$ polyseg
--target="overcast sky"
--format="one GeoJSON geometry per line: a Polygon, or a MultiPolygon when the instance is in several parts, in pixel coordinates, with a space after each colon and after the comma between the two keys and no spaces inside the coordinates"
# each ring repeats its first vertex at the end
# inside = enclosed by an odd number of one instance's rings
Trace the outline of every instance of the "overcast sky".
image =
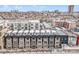
{"type": "MultiPolygon", "coordinates": [[[[26,11],[52,11],[56,10],[63,11],[67,11],[68,9],[68,5],[0,5],[0,11],[9,11],[13,10],[26,11]]],[[[79,5],[75,5],[74,7],[74,11],[79,11],[79,5]]]]}

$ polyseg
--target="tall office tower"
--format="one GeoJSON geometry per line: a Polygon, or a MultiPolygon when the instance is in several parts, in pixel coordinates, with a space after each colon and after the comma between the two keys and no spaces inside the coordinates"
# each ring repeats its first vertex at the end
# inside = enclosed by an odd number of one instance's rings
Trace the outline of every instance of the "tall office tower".
{"type": "Polygon", "coordinates": [[[68,8],[68,14],[71,14],[71,16],[74,10],[74,5],[69,5],[68,8]]]}

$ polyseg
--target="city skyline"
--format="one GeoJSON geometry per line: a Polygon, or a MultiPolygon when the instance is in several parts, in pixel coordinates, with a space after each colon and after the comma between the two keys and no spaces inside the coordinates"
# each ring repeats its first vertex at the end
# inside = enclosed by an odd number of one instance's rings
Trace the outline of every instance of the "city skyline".
{"type": "MultiPolygon", "coordinates": [[[[57,10],[65,12],[69,11],[68,10],[68,5],[0,5],[0,11],[9,11],[13,10],[26,11],[53,11],[57,10]]],[[[75,5],[74,8],[75,13],[76,12],[79,11],[79,5],[75,5]]]]}

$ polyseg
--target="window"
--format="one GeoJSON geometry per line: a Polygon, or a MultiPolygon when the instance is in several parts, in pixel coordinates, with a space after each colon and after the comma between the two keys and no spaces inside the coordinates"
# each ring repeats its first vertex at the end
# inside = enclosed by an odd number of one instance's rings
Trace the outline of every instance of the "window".
{"type": "Polygon", "coordinates": [[[25,27],[25,30],[27,30],[27,27],[25,27]]]}
{"type": "Polygon", "coordinates": [[[50,44],[53,44],[53,41],[50,41],[50,44]]]}
{"type": "Polygon", "coordinates": [[[59,44],[59,42],[54,42],[57,44],[59,44]]]}
{"type": "Polygon", "coordinates": [[[20,28],[23,29],[24,29],[24,27],[20,28]]]}
{"type": "Polygon", "coordinates": [[[38,29],[38,23],[36,23],[35,26],[36,29],[38,29]]]}
{"type": "Polygon", "coordinates": [[[33,26],[32,22],[30,25],[31,26],[33,26]]]}
{"type": "Polygon", "coordinates": [[[35,40],[35,38],[32,39],[35,40]]]}
{"type": "Polygon", "coordinates": [[[27,24],[25,24],[25,30],[27,30],[27,24]]]}
{"type": "Polygon", "coordinates": [[[35,47],[37,46],[32,46],[33,49],[37,48],[35,47]]]}
{"type": "Polygon", "coordinates": [[[38,39],[41,40],[41,38],[38,39]]]}
{"type": "Polygon", "coordinates": [[[30,28],[33,29],[33,27],[30,28]]]}
{"type": "Polygon", "coordinates": [[[21,24],[19,22],[17,26],[18,30],[21,30],[21,24]]]}
{"type": "Polygon", "coordinates": [[[27,24],[24,25],[27,26],[27,24]]]}
{"type": "Polygon", "coordinates": [[[34,44],[37,42],[33,41],[31,42],[34,44]]]}
{"type": "Polygon", "coordinates": [[[29,38],[26,38],[26,40],[29,40],[29,38]]]}
{"type": "Polygon", "coordinates": [[[47,44],[47,41],[44,41],[45,44],[47,44]]]}
{"type": "Polygon", "coordinates": [[[38,41],[38,43],[43,43],[40,41],[38,41]]]}
{"type": "Polygon", "coordinates": [[[28,44],[29,44],[29,42],[25,42],[28,44]]]}

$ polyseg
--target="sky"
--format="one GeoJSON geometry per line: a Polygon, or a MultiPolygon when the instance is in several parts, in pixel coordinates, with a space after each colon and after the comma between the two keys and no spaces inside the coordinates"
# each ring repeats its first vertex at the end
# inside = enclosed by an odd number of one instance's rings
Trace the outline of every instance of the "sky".
{"type": "MultiPolygon", "coordinates": [[[[67,11],[68,9],[68,5],[0,5],[0,11],[9,11],[13,10],[26,11],[52,11],[56,10],[63,11],[67,11]]],[[[74,7],[74,11],[79,11],[79,5],[75,5],[74,7]]]]}

